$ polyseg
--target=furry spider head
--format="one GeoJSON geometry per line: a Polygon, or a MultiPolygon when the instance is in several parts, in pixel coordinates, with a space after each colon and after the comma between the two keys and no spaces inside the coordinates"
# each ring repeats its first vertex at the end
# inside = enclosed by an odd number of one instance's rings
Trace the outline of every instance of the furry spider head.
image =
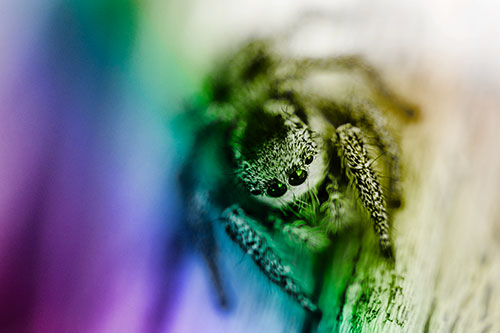
{"type": "Polygon", "coordinates": [[[322,144],[321,139],[304,124],[293,112],[293,106],[280,101],[270,101],[261,108],[249,113],[247,119],[239,123],[234,133],[233,140],[233,151],[235,159],[237,176],[243,183],[250,193],[260,200],[276,207],[280,207],[288,203],[292,202],[320,182],[326,174],[326,158],[321,151],[322,144]]]}

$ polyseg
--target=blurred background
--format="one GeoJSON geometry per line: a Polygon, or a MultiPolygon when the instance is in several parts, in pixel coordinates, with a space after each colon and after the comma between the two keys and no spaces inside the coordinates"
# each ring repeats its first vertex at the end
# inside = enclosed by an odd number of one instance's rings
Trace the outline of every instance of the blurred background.
{"type": "Polygon", "coordinates": [[[229,264],[225,267],[235,303],[228,313],[216,309],[212,288],[202,262],[191,249],[182,232],[177,174],[194,136],[187,128],[179,129],[175,120],[181,114],[184,100],[195,93],[208,70],[223,55],[250,36],[276,36],[292,30],[291,47],[294,52],[313,55],[360,54],[381,70],[389,85],[406,98],[421,107],[424,126],[410,134],[422,139],[407,142],[410,149],[440,152],[424,158],[437,158],[441,182],[457,184],[457,179],[468,180],[478,196],[459,199],[474,207],[468,221],[495,221],[492,229],[476,227],[478,243],[487,235],[500,239],[497,203],[500,182],[498,148],[500,67],[499,6],[495,1],[407,1],[403,3],[394,0],[316,1],[145,0],[29,1],[4,0],[0,5],[0,260],[0,332],[214,332],[293,331],[301,327],[302,312],[256,272],[255,268],[218,235],[229,264]],[[455,168],[460,170],[459,179],[447,172],[455,168]]]}

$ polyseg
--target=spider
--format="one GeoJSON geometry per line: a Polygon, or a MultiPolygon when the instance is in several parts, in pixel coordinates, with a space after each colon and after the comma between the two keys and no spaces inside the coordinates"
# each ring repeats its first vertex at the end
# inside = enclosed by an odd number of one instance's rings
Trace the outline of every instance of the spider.
{"type": "Polygon", "coordinates": [[[323,252],[330,244],[331,235],[339,231],[362,214],[371,221],[383,255],[389,258],[394,256],[390,233],[388,210],[401,206],[400,169],[398,146],[388,128],[387,109],[397,110],[411,117],[415,112],[383,84],[378,74],[358,57],[306,58],[289,57],[278,51],[273,42],[268,40],[252,40],[230,57],[207,78],[205,100],[194,108],[201,112],[204,123],[182,170],[181,181],[186,209],[186,221],[208,265],[223,305],[227,302],[217,263],[217,249],[213,232],[213,223],[222,223],[227,234],[250,257],[266,276],[307,310],[314,313],[320,310],[294,277],[293,270],[278,254],[269,238],[278,233],[286,234],[292,244],[302,244],[312,252],[323,252]]]}

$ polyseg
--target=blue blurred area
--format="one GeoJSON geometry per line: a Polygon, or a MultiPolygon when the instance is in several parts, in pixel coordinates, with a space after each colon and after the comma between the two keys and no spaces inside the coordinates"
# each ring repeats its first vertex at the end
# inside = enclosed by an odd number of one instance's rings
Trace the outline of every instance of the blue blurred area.
{"type": "Polygon", "coordinates": [[[172,162],[176,157],[172,146],[168,116],[175,103],[169,104],[169,92],[165,90],[165,100],[155,101],[145,88],[138,74],[134,57],[139,24],[139,8],[136,1],[48,1],[33,5],[25,2],[8,3],[3,14],[2,33],[3,44],[12,46],[1,59],[1,69],[8,74],[1,81],[0,144],[0,177],[2,184],[0,195],[0,327],[2,331],[60,332],[64,331],[133,332],[168,330],[169,315],[174,307],[178,288],[177,269],[180,263],[182,245],[175,236],[180,218],[172,162]]]}

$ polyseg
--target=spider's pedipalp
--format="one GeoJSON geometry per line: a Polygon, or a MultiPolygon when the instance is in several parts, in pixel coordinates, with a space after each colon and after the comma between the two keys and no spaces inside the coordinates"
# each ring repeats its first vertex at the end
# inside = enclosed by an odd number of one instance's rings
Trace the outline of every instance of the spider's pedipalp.
{"type": "Polygon", "coordinates": [[[335,142],[338,154],[341,159],[343,168],[358,195],[362,205],[368,212],[373,223],[374,229],[378,236],[381,249],[383,254],[388,257],[393,257],[393,250],[389,235],[389,227],[386,209],[386,204],[380,183],[373,170],[363,140],[361,130],[348,123],[337,128],[335,142]]]}
{"type": "Polygon", "coordinates": [[[346,197],[344,193],[340,191],[337,179],[336,179],[330,175],[329,178],[330,182],[326,188],[328,199],[322,204],[320,209],[324,214],[325,216],[323,224],[324,224],[327,231],[331,234],[335,233],[342,229],[348,222],[348,219],[346,218],[347,208],[347,201],[346,197]]]}
{"type": "Polygon", "coordinates": [[[284,234],[286,235],[288,239],[293,243],[304,245],[312,252],[318,253],[326,249],[330,244],[327,234],[322,231],[320,227],[312,227],[306,224],[302,221],[298,220],[298,221],[292,223],[284,224],[279,224],[275,225],[275,228],[280,230],[284,234]]]}

